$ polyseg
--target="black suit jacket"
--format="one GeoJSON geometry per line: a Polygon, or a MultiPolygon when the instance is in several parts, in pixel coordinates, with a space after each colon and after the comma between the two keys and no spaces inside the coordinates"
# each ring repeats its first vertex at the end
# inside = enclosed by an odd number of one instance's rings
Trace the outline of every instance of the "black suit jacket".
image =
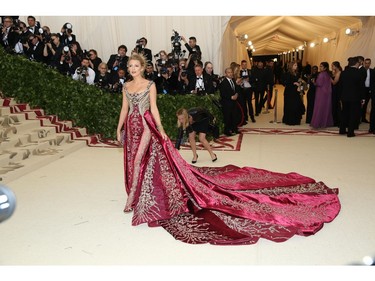
{"type": "Polygon", "coordinates": [[[341,96],[341,100],[345,102],[355,102],[364,99],[364,88],[363,71],[360,70],[354,67],[349,67],[346,69],[341,73],[339,82],[341,83],[342,89],[341,96]]]}
{"type": "Polygon", "coordinates": [[[40,41],[34,50],[34,46],[31,45],[25,52],[25,53],[29,59],[34,60],[40,62],[45,62],[46,60],[46,56],[45,58],[43,54],[44,48],[44,43],[40,41]]]}
{"type": "Polygon", "coordinates": [[[375,69],[370,69],[370,89],[372,97],[374,97],[375,95],[375,69]]]}
{"type": "Polygon", "coordinates": [[[224,105],[235,105],[235,100],[232,100],[231,97],[236,94],[237,90],[236,92],[237,87],[238,87],[233,79],[232,80],[235,86],[235,89],[233,89],[230,83],[227,78],[224,78],[220,84],[219,87],[220,95],[221,99],[221,103],[224,105]]]}
{"type": "MultiPolygon", "coordinates": [[[[119,61],[118,68],[124,69],[127,74],[127,65],[129,57],[127,56],[120,58],[119,61]]],[[[117,58],[118,54],[112,54],[109,59],[107,63],[108,67],[109,70],[114,71],[112,70],[117,71],[117,69],[113,69],[113,66],[117,58]]]]}
{"type": "MultiPolygon", "coordinates": [[[[204,90],[205,88],[204,92],[210,94],[214,93],[214,89],[212,77],[209,75],[205,73],[202,73],[203,76],[204,90]]],[[[191,75],[189,78],[189,83],[188,88],[190,92],[194,90],[195,90],[197,79],[196,75],[191,75]]]]}

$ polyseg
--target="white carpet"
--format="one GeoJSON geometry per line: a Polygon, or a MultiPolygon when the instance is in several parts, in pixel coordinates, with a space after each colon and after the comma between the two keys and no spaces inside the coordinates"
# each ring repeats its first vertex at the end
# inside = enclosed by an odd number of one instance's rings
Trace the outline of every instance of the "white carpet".
{"type": "MultiPolygon", "coordinates": [[[[374,136],[349,138],[341,136],[271,135],[260,134],[244,134],[240,151],[217,151],[218,161],[212,164],[208,152],[201,151],[197,165],[205,166],[234,164],[240,166],[250,166],[282,172],[296,172],[324,182],[331,187],[339,187],[342,209],[338,217],[313,236],[307,237],[296,236],[283,243],[276,243],[262,239],[255,245],[239,246],[190,245],[177,241],[162,228],[150,228],[145,225],[131,227],[131,215],[122,212],[126,199],[123,182],[123,162],[121,149],[86,147],[9,183],[8,187],[17,195],[17,208],[12,218],[0,224],[0,238],[1,244],[0,265],[141,265],[145,266],[158,265],[221,266],[212,268],[204,267],[214,274],[222,272],[224,266],[247,266],[235,268],[230,276],[234,276],[243,269],[246,273],[249,266],[263,265],[274,266],[321,265],[340,265],[363,264],[362,259],[366,255],[375,256],[375,217],[373,209],[375,200],[375,156],[374,136]]],[[[282,124],[271,124],[272,112],[258,117],[255,124],[249,123],[246,128],[291,128],[282,124]]],[[[346,267],[334,267],[334,274],[349,276],[355,273],[357,277],[367,273],[371,267],[362,267],[346,272],[346,267]]],[[[173,267],[178,273],[175,279],[194,278],[194,267],[185,274],[180,272],[180,267],[173,267]]],[[[296,270],[298,276],[308,281],[313,274],[310,267],[305,271],[296,270]]],[[[190,163],[192,156],[191,151],[181,149],[180,154],[190,163]]],[[[138,276],[143,272],[138,268],[129,267],[138,276]]],[[[258,267],[250,267],[249,274],[259,271],[258,267]]],[[[361,131],[368,130],[368,124],[361,124],[361,131]]],[[[276,267],[276,272],[292,268],[276,267]]],[[[297,280],[293,274],[288,276],[288,280],[297,280]]],[[[294,128],[309,129],[306,124],[294,128]]],[[[283,273],[290,275],[294,268],[283,273]]],[[[265,270],[264,275],[272,275],[265,270]]],[[[224,278],[226,272],[219,275],[224,278]]]]}

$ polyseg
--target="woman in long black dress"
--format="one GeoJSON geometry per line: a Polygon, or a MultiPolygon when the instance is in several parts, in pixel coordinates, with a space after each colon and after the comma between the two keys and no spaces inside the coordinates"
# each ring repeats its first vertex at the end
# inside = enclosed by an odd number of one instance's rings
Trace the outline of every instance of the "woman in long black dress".
{"type": "Polygon", "coordinates": [[[298,66],[296,62],[288,62],[288,68],[287,72],[283,76],[282,80],[282,84],[285,87],[284,92],[284,114],[282,120],[282,122],[288,125],[300,125],[302,117],[304,113],[304,105],[302,101],[299,89],[300,83],[299,84],[298,66]]]}

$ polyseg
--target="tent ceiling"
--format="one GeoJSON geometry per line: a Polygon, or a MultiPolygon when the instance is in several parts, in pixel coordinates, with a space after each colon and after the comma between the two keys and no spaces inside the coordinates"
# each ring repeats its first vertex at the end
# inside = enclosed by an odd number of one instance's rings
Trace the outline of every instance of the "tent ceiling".
{"type": "Polygon", "coordinates": [[[251,40],[256,50],[254,55],[265,55],[276,54],[281,52],[290,50],[304,44],[304,42],[310,42],[320,37],[324,37],[335,32],[337,32],[341,29],[361,22],[361,17],[343,16],[252,16],[248,17],[238,16],[231,17],[229,24],[236,35],[240,36],[246,34],[249,36],[248,40],[251,40]]]}

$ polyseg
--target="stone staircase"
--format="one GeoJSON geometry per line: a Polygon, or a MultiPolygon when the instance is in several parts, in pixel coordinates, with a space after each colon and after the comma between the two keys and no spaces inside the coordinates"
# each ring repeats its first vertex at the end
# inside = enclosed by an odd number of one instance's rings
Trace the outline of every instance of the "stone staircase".
{"type": "Polygon", "coordinates": [[[95,137],[88,136],[85,128],[78,128],[73,126],[71,121],[60,121],[56,115],[45,115],[43,109],[31,109],[28,104],[19,104],[14,99],[8,98],[0,98],[0,184],[5,184],[18,178],[66,155],[86,146],[91,142],[95,141],[95,137]]]}

